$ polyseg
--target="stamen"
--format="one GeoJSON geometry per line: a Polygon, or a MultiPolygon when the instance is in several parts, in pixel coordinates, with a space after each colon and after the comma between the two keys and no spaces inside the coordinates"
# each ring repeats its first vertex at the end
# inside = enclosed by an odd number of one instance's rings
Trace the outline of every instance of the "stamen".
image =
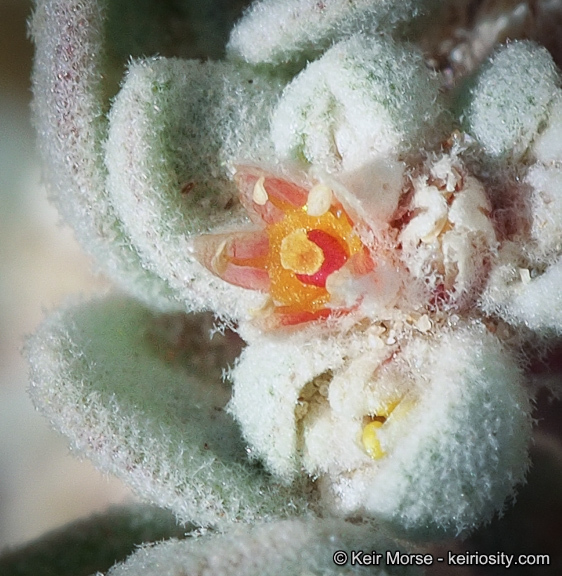
{"type": "Polygon", "coordinates": [[[321,216],[329,210],[333,199],[333,194],[330,188],[323,184],[317,184],[310,190],[305,208],[309,216],[321,216]]]}
{"type": "Polygon", "coordinates": [[[386,455],[381,446],[377,431],[382,427],[384,422],[380,420],[374,420],[368,423],[363,429],[362,436],[362,443],[365,450],[370,457],[374,459],[380,459],[386,455]]]}
{"type": "Polygon", "coordinates": [[[253,189],[252,198],[255,203],[263,207],[267,202],[269,197],[264,185],[265,177],[261,175],[256,182],[253,189]]]}
{"type": "Polygon", "coordinates": [[[383,402],[378,406],[374,415],[370,415],[366,417],[367,422],[363,428],[361,442],[366,453],[372,458],[377,460],[387,455],[381,445],[378,432],[385,424],[390,416],[394,420],[407,412],[411,405],[409,401],[405,401],[404,397],[399,398],[390,398],[383,402]]]}
{"type": "Polygon", "coordinates": [[[223,239],[218,245],[213,256],[212,256],[210,269],[219,276],[222,276],[228,265],[228,257],[226,253],[226,249],[228,241],[227,239],[223,239]]]}
{"type": "Polygon", "coordinates": [[[240,201],[257,227],[251,230],[214,235],[203,235],[194,240],[194,253],[197,259],[212,272],[227,282],[245,288],[268,292],[273,308],[263,312],[263,323],[274,327],[287,326],[326,318],[332,314],[349,312],[355,301],[345,301],[342,307],[331,306],[332,295],[325,286],[329,278],[349,263],[349,282],[366,275],[375,267],[370,254],[357,233],[353,222],[328,186],[318,183],[309,191],[293,182],[271,175],[260,169],[241,166],[234,177],[240,192],[240,201]]]}

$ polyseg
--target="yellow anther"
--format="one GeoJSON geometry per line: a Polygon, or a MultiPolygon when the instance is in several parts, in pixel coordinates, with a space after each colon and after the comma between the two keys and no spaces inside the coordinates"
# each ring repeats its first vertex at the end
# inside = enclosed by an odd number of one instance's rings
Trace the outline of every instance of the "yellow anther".
{"type": "Polygon", "coordinates": [[[370,457],[374,459],[379,459],[385,456],[386,454],[381,446],[377,431],[383,426],[383,422],[379,420],[370,421],[363,429],[362,436],[362,443],[365,450],[370,457]]]}
{"type": "Polygon", "coordinates": [[[280,247],[280,256],[281,264],[286,270],[290,270],[297,274],[301,274],[310,275],[316,273],[321,267],[325,258],[324,253],[318,245],[308,239],[306,230],[302,229],[298,229],[287,235],[282,241],[280,247]]]}
{"type": "Polygon", "coordinates": [[[269,197],[266,190],[264,186],[265,178],[264,176],[261,176],[256,182],[253,189],[252,198],[255,203],[261,206],[265,205],[268,201],[269,197]]]}
{"type": "Polygon", "coordinates": [[[309,191],[307,203],[305,208],[309,216],[312,216],[316,217],[321,216],[329,210],[333,199],[333,194],[331,189],[323,184],[317,184],[309,191]]]}

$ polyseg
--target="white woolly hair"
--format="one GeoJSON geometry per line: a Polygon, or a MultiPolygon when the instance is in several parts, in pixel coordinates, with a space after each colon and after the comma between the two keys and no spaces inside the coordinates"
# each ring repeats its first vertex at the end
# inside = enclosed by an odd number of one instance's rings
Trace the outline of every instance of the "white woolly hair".
{"type": "Polygon", "coordinates": [[[319,2],[315,0],[259,0],[253,3],[233,30],[227,48],[230,57],[241,58],[253,64],[263,63],[278,64],[296,59],[301,61],[314,59],[321,52],[334,43],[358,32],[372,34],[381,31],[392,31],[402,22],[409,21],[417,17],[431,2],[417,0],[360,0],[352,2],[345,0],[329,0],[325,2],[319,2]]]}
{"type": "Polygon", "coordinates": [[[280,90],[279,82],[258,76],[253,70],[224,63],[188,61],[172,59],[151,59],[132,64],[111,110],[109,134],[105,152],[108,171],[108,190],[111,201],[144,265],[164,280],[189,311],[213,308],[217,314],[238,319],[245,317],[249,308],[259,307],[263,302],[263,295],[227,284],[213,275],[194,259],[190,238],[201,233],[247,226],[248,220],[236,199],[237,191],[230,177],[235,161],[251,158],[256,162],[269,160],[271,147],[267,139],[270,112],[280,90]]]}
{"type": "Polygon", "coordinates": [[[243,434],[255,452],[275,474],[288,481],[303,467],[313,476],[319,476],[326,507],[335,514],[373,518],[404,538],[426,540],[465,533],[491,517],[514,492],[514,486],[523,480],[528,464],[528,447],[531,429],[530,404],[516,360],[481,323],[475,322],[403,338],[400,347],[376,345],[372,336],[365,334],[330,336],[308,331],[288,340],[271,337],[247,347],[232,375],[235,387],[230,409],[241,424],[243,434]],[[365,417],[376,412],[385,399],[402,398],[402,405],[379,432],[387,455],[376,461],[361,447],[361,432],[365,417]],[[316,379],[322,397],[316,405],[304,388],[316,379]],[[305,410],[304,418],[297,415],[300,408],[305,410]],[[391,354],[393,363],[384,363],[391,354]]]}
{"type": "Polygon", "coordinates": [[[272,123],[272,136],[277,154],[285,162],[303,162],[318,166],[329,171],[349,171],[356,170],[378,158],[393,158],[408,151],[421,148],[423,142],[426,146],[442,128],[443,119],[438,94],[439,81],[437,77],[429,73],[420,54],[412,48],[396,44],[389,39],[381,40],[356,35],[335,45],[319,59],[311,63],[287,87],[274,113],[272,123]]]}
{"type": "MultiPolygon", "coordinates": [[[[415,337],[395,358],[396,366],[410,381],[409,406],[394,424],[388,454],[378,461],[364,462],[355,470],[343,471],[324,478],[324,495],[330,508],[342,514],[374,517],[392,532],[410,539],[430,540],[444,536],[458,536],[491,519],[492,515],[503,508],[506,499],[513,496],[515,486],[523,481],[528,465],[528,450],[531,433],[530,401],[524,387],[523,377],[515,361],[496,338],[480,323],[447,329],[435,337],[415,337]]],[[[325,447],[326,458],[332,453],[329,439],[325,447]]],[[[385,385],[384,380],[374,382],[375,388],[385,385]]]]}
{"type": "Polygon", "coordinates": [[[106,576],[173,576],[181,574],[192,576],[301,576],[335,576],[345,574],[365,574],[364,566],[350,562],[352,551],[364,550],[368,556],[378,551],[380,555],[376,566],[369,566],[368,573],[374,576],[420,576],[424,572],[416,566],[387,564],[386,553],[405,553],[396,543],[380,534],[366,528],[341,521],[324,519],[324,520],[295,520],[258,525],[249,530],[238,528],[225,535],[213,535],[181,541],[170,541],[140,549],[124,563],[114,566],[106,576]],[[343,551],[348,559],[343,568],[334,563],[334,553],[343,551]]]}
{"type": "Polygon", "coordinates": [[[559,92],[560,74],[550,54],[546,49],[528,41],[511,43],[499,49],[483,69],[472,91],[472,98],[466,115],[467,131],[476,138],[490,158],[519,160],[537,134],[539,128],[546,121],[555,98],[559,92]]]}
{"type": "Polygon", "coordinates": [[[223,409],[231,391],[222,381],[222,357],[213,359],[212,345],[197,342],[197,319],[191,321],[194,345],[182,348],[183,357],[174,361],[174,349],[155,334],[155,316],[136,302],[119,296],[68,307],[52,315],[28,342],[27,351],[31,367],[31,396],[36,406],[56,428],[70,439],[72,451],[90,459],[101,470],[118,476],[144,500],[172,510],[181,522],[193,522],[199,525],[223,527],[235,521],[249,522],[301,514],[309,508],[302,484],[287,488],[273,482],[269,476],[248,464],[244,445],[237,425],[223,409]]]}
{"type": "Polygon", "coordinates": [[[34,97],[33,104],[34,119],[49,192],[64,219],[73,227],[78,240],[103,270],[122,287],[154,308],[167,311],[181,308],[166,283],[142,266],[136,250],[130,241],[107,195],[105,187],[106,170],[103,160],[103,145],[107,132],[106,108],[108,104],[104,77],[111,72],[104,68],[104,46],[105,2],[75,0],[38,0],[29,29],[37,46],[32,79],[34,97]]]}

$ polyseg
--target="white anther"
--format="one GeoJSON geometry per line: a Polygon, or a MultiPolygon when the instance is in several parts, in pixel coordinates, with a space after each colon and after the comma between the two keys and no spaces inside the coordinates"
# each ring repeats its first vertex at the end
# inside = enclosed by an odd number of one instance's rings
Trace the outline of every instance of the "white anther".
{"type": "Polygon", "coordinates": [[[264,184],[265,179],[262,175],[256,182],[253,189],[252,198],[255,203],[262,206],[266,204],[269,198],[266,190],[264,184]]]}
{"type": "Polygon", "coordinates": [[[332,190],[327,186],[323,184],[317,184],[309,191],[307,203],[306,207],[308,215],[313,216],[321,216],[327,212],[331,205],[333,197],[332,190]]]}

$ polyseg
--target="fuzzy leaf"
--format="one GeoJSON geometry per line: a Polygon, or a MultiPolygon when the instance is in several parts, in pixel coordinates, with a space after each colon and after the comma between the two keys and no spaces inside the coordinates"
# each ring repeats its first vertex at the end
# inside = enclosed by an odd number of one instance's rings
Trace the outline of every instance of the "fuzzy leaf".
{"type": "Polygon", "coordinates": [[[531,428],[529,399],[523,387],[523,378],[513,358],[480,323],[449,329],[439,326],[438,332],[404,338],[398,348],[385,344],[368,330],[363,335],[349,333],[331,337],[311,329],[285,341],[273,338],[249,345],[233,373],[235,389],[231,407],[251,445],[274,472],[285,479],[301,467],[318,479],[325,505],[332,513],[373,518],[401,537],[424,540],[456,536],[489,519],[513,493],[514,486],[523,480],[528,464],[527,451],[531,428]],[[371,457],[361,444],[366,419],[382,410],[389,418],[377,434],[381,442],[377,457],[371,457]]]}
{"type": "Polygon", "coordinates": [[[74,450],[90,459],[102,470],[113,473],[130,485],[141,498],[172,510],[182,522],[192,521],[202,525],[218,525],[238,520],[249,521],[268,516],[288,516],[302,512],[306,505],[297,493],[300,488],[284,489],[270,482],[267,476],[249,465],[237,426],[223,410],[230,391],[221,381],[221,370],[227,357],[233,358],[240,348],[227,341],[202,345],[207,336],[201,320],[158,318],[133,301],[115,296],[68,308],[51,316],[27,345],[31,368],[31,393],[35,404],[70,441],[74,450]]]}
{"type": "Polygon", "coordinates": [[[126,562],[110,570],[107,576],[160,576],[164,574],[188,574],[192,576],[214,575],[229,576],[335,576],[339,574],[369,574],[376,576],[399,574],[405,576],[421,575],[422,571],[418,567],[406,566],[386,566],[386,552],[401,550],[395,543],[363,526],[356,526],[342,521],[326,520],[294,520],[255,526],[250,530],[234,530],[225,535],[215,535],[187,541],[172,541],[141,549],[126,562]],[[381,554],[380,565],[368,566],[351,565],[349,559],[347,565],[339,567],[333,562],[334,553],[344,550],[350,560],[352,551],[365,550],[370,557],[372,550],[381,554]]]}
{"type": "Polygon", "coordinates": [[[394,157],[399,154],[422,146],[421,138],[427,145],[438,125],[441,111],[438,101],[438,79],[427,71],[420,54],[411,49],[399,46],[390,41],[375,40],[362,35],[357,35],[334,46],[293,80],[284,92],[272,119],[272,136],[278,156],[285,161],[304,161],[328,170],[342,169],[346,171],[356,170],[378,158],[394,157]]]}
{"type": "Polygon", "coordinates": [[[245,225],[245,216],[237,200],[236,189],[229,176],[235,162],[250,159],[254,162],[271,158],[271,148],[267,140],[269,113],[280,89],[279,81],[258,76],[254,71],[223,63],[187,61],[171,59],[153,59],[133,64],[114,103],[110,117],[109,137],[106,148],[106,162],[109,170],[108,189],[125,231],[143,260],[143,264],[166,281],[188,310],[213,307],[218,314],[239,317],[247,313],[248,308],[259,306],[263,298],[257,293],[231,287],[210,274],[192,257],[191,236],[226,226],[245,225]]]}
{"type": "Polygon", "coordinates": [[[537,163],[529,169],[525,181],[531,188],[530,210],[531,214],[531,235],[535,245],[526,247],[528,252],[532,251],[539,261],[546,261],[551,263],[553,259],[562,254],[562,164],[545,166],[537,163]]]}
{"type": "Polygon", "coordinates": [[[498,50],[482,71],[472,92],[472,98],[467,113],[467,129],[480,143],[491,158],[501,159],[508,158],[519,159],[524,153],[549,115],[551,106],[559,91],[560,77],[556,66],[547,50],[530,42],[514,42],[498,50]]]}
{"type": "Polygon", "coordinates": [[[496,267],[491,275],[482,298],[481,307],[486,313],[498,315],[508,322],[517,325],[523,325],[546,335],[550,333],[562,334],[562,293],[559,288],[562,284],[562,259],[559,258],[543,272],[532,278],[530,269],[523,267],[519,267],[515,264],[504,264],[496,267]]]}
{"type": "MultiPolygon", "coordinates": [[[[528,467],[528,449],[531,434],[530,401],[523,385],[523,378],[513,358],[482,324],[475,324],[442,331],[437,338],[414,338],[396,358],[397,369],[412,382],[413,404],[394,425],[396,429],[390,432],[388,455],[375,463],[373,469],[360,470],[355,476],[344,474],[328,489],[336,507],[349,512],[357,507],[372,515],[393,531],[410,539],[429,540],[445,535],[450,537],[464,533],[489,520],[496,511],[502,509],[507,498],[513,496],[515,485],[523,481],[528,467]]],[[[385,387],[383,375],[377,386],[385,387]]]]}
{"type": "Polygon", "coordinates": [[[34,117],[50,193],[63,217],[75,230],[77,237],[89,254],[93,255],[103,270],[123,287],[154,307],[167,310],[180,308],[165,283],[143,268],[135,249],[126,236],[105,189],[106,169],[103,162],[103,143],[107,134],[107,120],[105,114],[108,104],[108,87],[104,81],[105,76],[113,76],[113,71],[105,68],[104,53],[104,32],[107,3],[90,0],[38,0],[30,27],[36,46],[36,57],[33,71],[34,117]]]}
{"type": "Polygon", "coordinates": [[[264,335],[245,349],[231,375],[234,385],[234,393],[229,409],[240,423],[245,437],[257,456],[261,457],[272,472],[286,479],[293,478],[300,468],[297,456],[297,434],[295,422],[295,411],[298,407],[300,394],[305,385],[319,375],[340,367],[345,353],[340,339],[323,335],[322,327],[313,327],[291,334],[291,338],[280,338],[274,334],[270,336],[264,335]]]}
{"type": "Polygon", "coordinates": [[[260,0],[254,2],[233,30],[228,47],[230,56],[241,58],[253,64],[264,63],[278,64],[294,60],[304,61],[313,59],[335,42],[359,32],[370,34],[380,31],[393,31],[401,22],[413,20],[429,3],[412,0],[399,1],[387,0],[362,0],[351,2],[347,0],[331,0],[324,2],[313,0],[260,0]]]}

